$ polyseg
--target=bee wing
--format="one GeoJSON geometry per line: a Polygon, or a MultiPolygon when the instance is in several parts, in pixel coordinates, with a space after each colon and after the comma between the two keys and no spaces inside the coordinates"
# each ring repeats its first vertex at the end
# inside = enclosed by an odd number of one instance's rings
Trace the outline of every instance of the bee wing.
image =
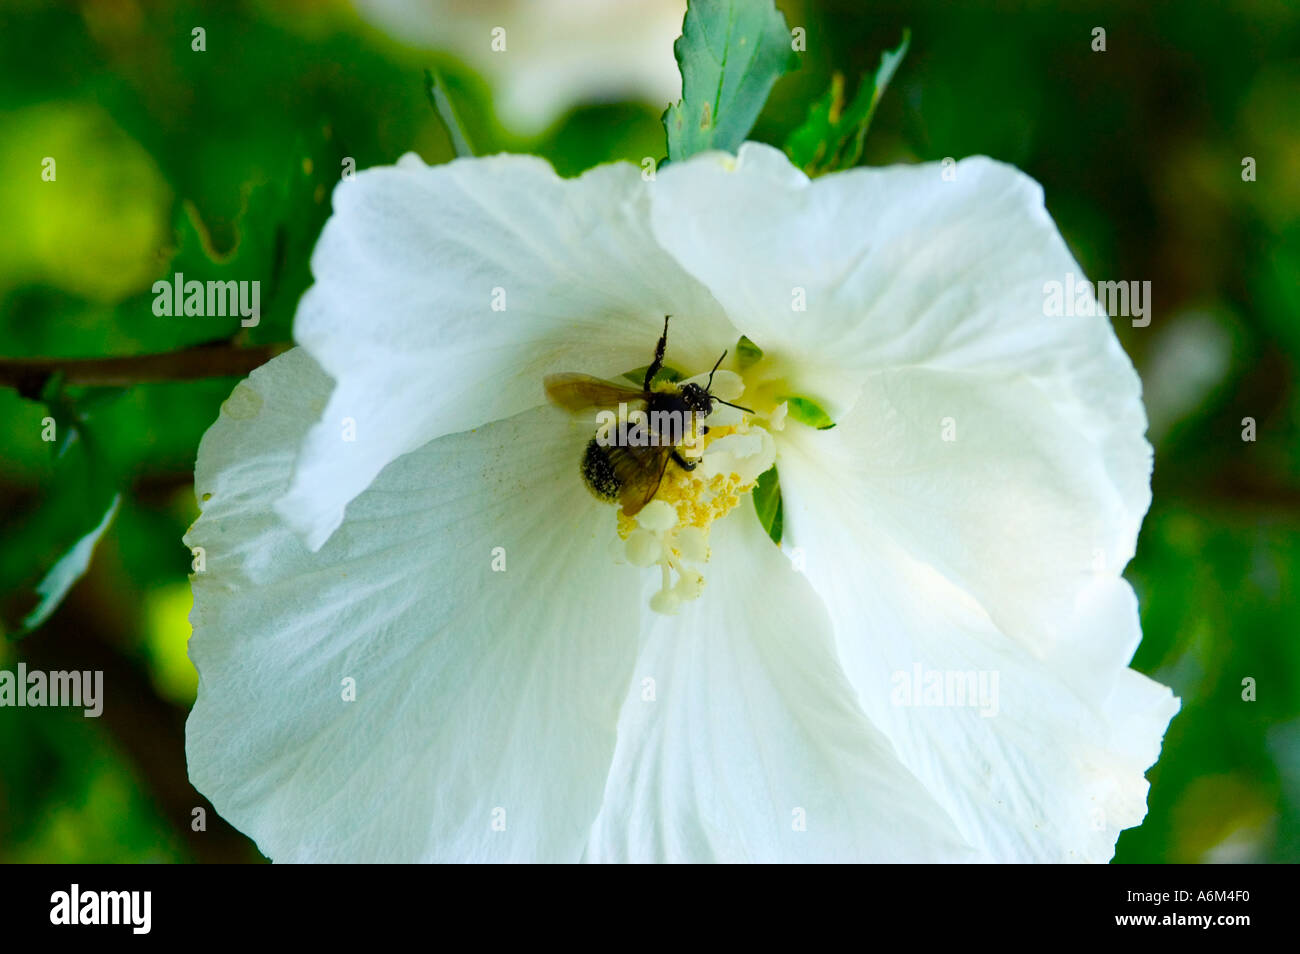
{"type": "Polygon", "coordinates": [[[609,446],[605,450],[621,486],[619,499],[624,513],[634,517],[654,496],[660,485],[673,451],[673,446],[609,446]]]}
{"type": "Polygon", "coordinates": [[[544,380],[545,391],[551,402],[571,412],[578,412],[589,409],[616,406],[620,403],[646,399],[642,389],[617,384],[581,373],[560,373],[546,376],[544,380]]]}

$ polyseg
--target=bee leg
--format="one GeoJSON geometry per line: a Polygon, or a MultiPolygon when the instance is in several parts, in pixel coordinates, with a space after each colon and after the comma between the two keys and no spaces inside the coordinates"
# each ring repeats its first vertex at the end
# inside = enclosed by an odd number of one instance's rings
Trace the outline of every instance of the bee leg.
{"type": "Polygon", "coordinates": [[[687,471],[692,471],[698,466],[699,460],[688,462],[676,451],[672,451],[671,459],[683,469],[687,471]]]}
{"type": "Polygon", "coordinates": [[[662,368],[665,355],[669,315],[665,315],[664,329],[657,343],[654,359],[647,369],[642,390],[649,391],[654,378],[662,368]]]}

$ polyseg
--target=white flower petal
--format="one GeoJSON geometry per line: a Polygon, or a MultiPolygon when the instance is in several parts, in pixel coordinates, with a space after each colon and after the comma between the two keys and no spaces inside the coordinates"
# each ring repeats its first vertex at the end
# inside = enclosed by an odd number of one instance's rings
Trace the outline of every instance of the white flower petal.
{"type": "Polygon", "coordinates": [[[834,657],[826,614],[812,590],[760,528],[751,508],[731,514],[713,527],[713,556],[703,596],[668,619],[651,615],[618,731],[618,744],[601,813],[593,827],[586,858],[595,861],[903,861],[970,860],[976,856],[957,836],[952,822],[910,774],[902,769],[887,740],[866,721],[834,657]]]}
{"type": "Polygon", "coordinates": [[[1040,186],[1015,168],[979,156],[958,162],[947,177],[941,164],[855,169],[810,181],[773,148],[747,142],[735,158],[717,152],[669,166],[659,176],[651,213],[658,241],[710,290],[738,327],[762,349],[798,373],[800,393],[819,399],[837,421],[854,399],[862,376],[869,371],[914,365],[1028,375],[1083,438],[1095,444],[1137,523],[1149,504],[1150,450],[1142,436],[1145,426],[1138,380],[1104,316],[1048,317],[1044,315],[1044,283],[1084,277],[1046,211],[1040,186]]]}
{"type": "Polygon", "coordinates": [[[204,509],[186,541],[205,550],[206,570],[194,576],[195,605],[190,653],[200,674],[199,696],[186,728],[190,778],[222,814],[276,860],[577,860],[598,808],[634,657],[641,576],[609,561],[610,514],[579,484],[577,462],[585,436],[549,407],[435,442],[393,463],[350,506],[340,531],[314,554],[270,510],[289,478],[294,448],[328,395],[329,381],[305,353],[297,349],[266,365],[237,387],[200,447],[196,484],[204,509]],[[345,679],[355,679],[355,702],[343,701],[345,679]]]}
{"type": "MultiPolygon", "coordinates": [[[[1068,628],[1078,600],[1100,583],[1115,579],[1134,553],[1138,525],[1091,444],[1079,436],[1039,389],[1026,377],[910,368],[867,376],[858,405],[832,430],[792,428],[782,433],[780,473],[786,496],[810,508],[823,507],[892,540],[979,600],[1003,632],[1044,654],[1074,639],[1068,628]]],[[[1140,633],[1125,630],[1087,637],[1103,671],[1113,672],[1132,658],[1140,633]]]]}
{"type": "Polygon", "coordinates": [[[787,430],[778,460],[788,541],[804,550],[808,574],[834,620],[838,652],[862,705],[973,843],[996,860],[1107,860],[1120,829],[1139,823],[1145,813],[1145,769],[1154,761],[1167,723],[1178,707],[1168,690],[1126,669],[1140,636],[1135,600],[1118,573],[1132,554],[1137,524],[1094,448],[1029,379],[914,368],[868,376],[856,409],[831,431],[787,430]],[[899,706],[896,677],[918,667],[924,672],[997,674],[996,712],[984,716],[976,706],[899,706]]]}
{"type": "Polygon", "coordinates": [[[323,416],[308,436],[280,511],[315,550],[341,521],[344,507],[388,462],[440,436],[511,416],[543,402],[542,379],[547,372],[578,371],[611,377],[649,362],[666,313],[675,316],[669,336],[671,364],[707,367],[736,335],[709,294],[654,242],[648,223],[648,194],[657,184],[643,181],[638,168],[626,163],[595,168],[577,179],[563,180],[542,159],[505,155],[428,167],[411,154],[397,166],[367,170],[335,188],[333,213],[311,259],[316,282],[301,301],[295,324],[295,338],[337,382],[323,416]]]}
{"type": "Polygon", "coordinates": [[[733,427],[741,423],[745,419],[743,411],[720,403],[715,403],[714,407],[707,419],[707,425],[711,427],[733,427]]]}

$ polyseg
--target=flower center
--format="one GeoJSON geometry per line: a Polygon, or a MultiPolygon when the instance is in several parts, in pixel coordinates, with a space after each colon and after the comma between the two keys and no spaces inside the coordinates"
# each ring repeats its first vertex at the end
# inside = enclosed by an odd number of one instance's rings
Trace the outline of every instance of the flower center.
{"type": "MultiPolygon", "coordinates": [[[[619,509],[617,530],[624,543],[624,553],[629,562],[640,567],[660,567],[661,585],[650,601],[652,611],[673,614],[681,604],[700,597],[705,580],[700,568],[710,559],[709,532],[713,523],[737,507],[754,486],[760,476],[775,464],[776,445],[770,431],[783,428],[784,404],[764,419],[716,402],[713,411],[703,422],[704,430],[683,444],[678,453],[695,467],[689,470],[670,462],[654,498],[633,517],[619,509]]],[[[733,402],[744,392],[744,381],[734,372],[718,371],[714,377],[712,396],[733,402]]]]}

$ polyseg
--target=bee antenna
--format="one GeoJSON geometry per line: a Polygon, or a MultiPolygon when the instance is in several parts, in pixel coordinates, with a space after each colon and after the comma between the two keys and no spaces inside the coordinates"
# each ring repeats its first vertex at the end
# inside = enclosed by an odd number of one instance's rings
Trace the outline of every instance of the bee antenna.
{"type": "Polygon", "coordinates": [[[706,388],[707,392],[711,387],[711,385],[714,374],[727,355],[728,351],[725,349],[711,370],[706,388]]]}
{"type": "Polygon", "coordinates": [[[718,398],[713,398],[713,400],[717,402],[751,414],[757,413],[752,410],[752,409],[738,405],[732,403],[718,398]]]}

